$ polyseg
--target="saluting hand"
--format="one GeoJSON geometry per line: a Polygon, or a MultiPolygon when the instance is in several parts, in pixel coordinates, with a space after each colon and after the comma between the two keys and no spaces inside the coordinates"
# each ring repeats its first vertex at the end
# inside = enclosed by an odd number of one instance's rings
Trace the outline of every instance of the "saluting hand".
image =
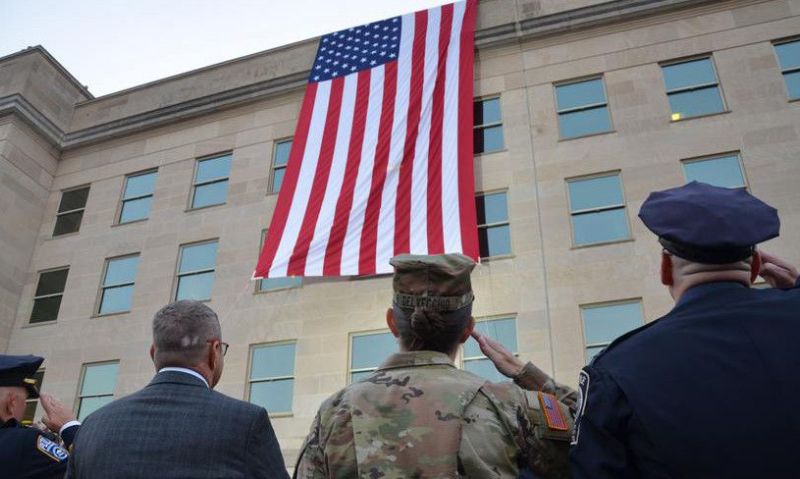
{"type": "Polygon", "coordinates": [[[512,353],[506,349],[503,345],[489,337],[481,334],[476,331],[472,331],[472,336],[478,343],[483,354],[494,364],[498,371],[507,377],[512,378],[518,375],[524,367],[524,363],[512,353]]]}
{"type": "Polygon", "coordinates": [[[58,434],[63,426],[68,422],[76,419],[73,413],[68,409],[58,400],[50,394],[40,394],[40,401],[45,411],[45,414],[41,420],[48,429],[58,434]]]}
{"type": "Polygon", "coordinates": [[[798,279],[798,269],[787,262],[771,254],[761,251],[760,252],[762,263],[759,275],[769,284],[774,288],[787,289],[794,287],[798,279]]]}

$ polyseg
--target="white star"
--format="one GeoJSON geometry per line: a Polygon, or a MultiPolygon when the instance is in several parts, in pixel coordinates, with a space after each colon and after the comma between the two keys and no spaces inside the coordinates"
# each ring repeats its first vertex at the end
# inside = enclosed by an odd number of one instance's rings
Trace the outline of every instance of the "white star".
{"type": "Polygon", "coordinates": [[[361,32],[361,30],[360,29],[356,29],[355,32],[355,33],[360,34],[361,32]]]}
{"type": "Polygon", "coordinates": [[[399,28],[395,27],[391,30],[394,32],[398,30],[398,29],[399,28]]]}
{"type": "Polygon", "coordinates": [[[398,20],[398,18],[393,18],[392,21],[394,23],[396,23],[398,20]]]}
{"type": "Polygon", "coordinates": [[[387,46],[387,44],[383,44],[382,43],[381,48],[386,48],[387,46]]]}
{"type": "Polygon", "coordinates": [[[387,40],[388,38],[388,36],[383,36],[382,38],[383,40],[387,40]]]}
{"type": "Polygon", "coordinates": [[[375,65],[377,62],[374,60],[373,59],[370,63],[371,65],[375,65]]]}
{"type": "Polygon", "coordinates": [[[334,61],[333,63],[334,65],[338,65],[340,63],[338,61],[334,61]]]}
{"type": "Polygon", "coordinates": [[[341,52],[338,52],[334,55],[338,57],[342,55],[341,52]]]}
{"type": "Polygon", "coordinates": [[[323,42],[326,43],[328,42],[328,38],[326,37],[327,38],[323,38],[323,42]]]}
{"type": "Polygon", "coordinates": [[[372,36],[377,39],[378,38],[380,38],[380,35],[379,34],[376,34],[372,36]]]}
{"type": "Polygon", "coordinates": [[[356,69],[356,68],[354,65],[352,68],[351,66],[351,71],[355,71],[356,69]]]}
{"type": "Polygon", "coordinates": [[[353,37],[347,37],[348,42],[349,41],[352,41],[353,39],[353,37]]]}
{"type": "Polygon", "coordinates": [[[389,55],[391,59],[392,58],[394,58],[397,56],[393,53],[389,55]]]}
{"type": "Polygon", "coordinates": [[[375,26],[374,24],[374,29],[379,29],[380,27],[380,26],[376,24],[375,26]]]}
{"type": "Polygon", "coordinates": [[[385,31],[389,30],[388,29],[388,26],[386,26],[382,29],[385,31]]]}
{"type": "Polygon", "coordinates": [[[347,54],[345,55],[344,56],[345,59],[349,59],[350,55],[347,54]]]}
{"type": "Polygon", "coordinates": [[[323,47],[319,50],[323,52],[326,51],[326,47],[323,47]]]}
{"type": "Polygon", "coordinates": [[[382,56],[384,56],[387,54],[385,53],[387,52],[384,51],[380,52],[381,57],[382,56]]]}
{"type": "Polygon", "coordinates": [[[356,38],[355,41],[356,43],[360,43],[361,41],[360,39],[356,38]]]}
{"type": "Polygon", "coordinates": [[[329,58],[330,59],[326,59],[325,62],[327,63],[331,63],[332,60],[329,58]]]}
{"type": "Polygon", "coordinates": [[[355,51],[359,51],[361,50],[357,47],[354,47],[353,50],[355,51]]]}
{"type": "Polygon", "coordinates": [[[368,60],[364,57],[362,57],[360,61],[362,62],[362,63],[367,61],[368,60]]]}
{"type": "Polygon", "coordinates": [[[395,36],[391,38],[393,39],[391,40],[396,41],[398,37],[396,36],[395,36]]]}
{"type": "Polygon", "coordinates": [[[349,64],[345,63],[344,65],[343,63],[343,68],[348,68],[349,66],[349,64]]]}
{"type": "Polygon", "coordinates": [[[323,67],[320,65],[318,65],[314,68],[317,70],[321,69],[323,67]]]}
{"type": "Polygon", "coordinates": [[[377,50],[372,50],[371,53],[373,55],[375,55],[377,52],[377,50]]]}
{"type": "Polygon", "coordinates": [[[337,72],[333,72],[332,75],[334,77],[335,77],[339,74],[337,72]]]}
{"type": "Polygon", "coordinates": [[[316,81],[318,81],[320,77],[319,76],[315,76],[314,79],[316,81]]]}
{"type": "Polygon", "coordinates": [[[325,68],[324,71],[324,73],[329,73],[330,71],[330,69],[329,68],[325,68]]]}

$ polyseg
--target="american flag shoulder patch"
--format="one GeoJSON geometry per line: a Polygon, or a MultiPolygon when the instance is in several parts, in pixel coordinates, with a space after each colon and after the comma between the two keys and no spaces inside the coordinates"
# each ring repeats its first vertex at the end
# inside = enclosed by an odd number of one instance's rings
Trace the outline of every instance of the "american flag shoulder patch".
{"type": "Polygon", "coordinates": [[[552,430],[565,431],[569,430],[568,423],[563,411],[560,406],[557,399],[554,395],[539,391],[538,396],[539,402],[546,421],[547,427],[552,430]]]}

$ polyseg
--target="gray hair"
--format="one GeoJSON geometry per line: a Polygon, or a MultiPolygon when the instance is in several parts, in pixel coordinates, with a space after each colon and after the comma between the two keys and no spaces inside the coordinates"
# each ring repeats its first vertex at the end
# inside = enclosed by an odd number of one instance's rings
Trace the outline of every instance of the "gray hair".
{"type": "Polygon", "coordinates": [[[193,300],[179,300],[163,307],[156,313],[153,319],[153,340],[156,351],[154,359],[157,367],[178,366],[186,367],[195,365],[203,360],[208,342],[213,339],[221,339],[221,329],[217,315],[213,310],[201,302],[193,300]]]}

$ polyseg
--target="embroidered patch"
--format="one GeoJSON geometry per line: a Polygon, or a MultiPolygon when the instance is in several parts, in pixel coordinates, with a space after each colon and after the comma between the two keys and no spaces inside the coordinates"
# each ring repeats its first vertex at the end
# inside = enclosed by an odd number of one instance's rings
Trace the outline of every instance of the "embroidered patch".
{"type": "Polygon", "coordinates": [[[572,436],[571,445],[577,445],[579,437],[580,427],[581,420],[583,416],[586,404],[588,400],[588,393],[590,378],[588,373],[585,369],[580,371],[578,383],[579,387],[579,391],[577,413],[575,420],[575,425],[572,436]]]}
{"type": "Polygon", "coordinates": [[[545,417],[548,428],[553,430],[566,431],[568,430],[568,424],[563,412],[558,403],[556,397],[550,394],[539,391],[538,396],[541,407],[545,417]]]}
{"type": "Polygon", "coordinates": [[[67,460],[69,456],[68,452],[56,443],[43,436],[39,436],[37,442],[37,449],[45,455],[57,462],[63,462],[67,460]]]}

